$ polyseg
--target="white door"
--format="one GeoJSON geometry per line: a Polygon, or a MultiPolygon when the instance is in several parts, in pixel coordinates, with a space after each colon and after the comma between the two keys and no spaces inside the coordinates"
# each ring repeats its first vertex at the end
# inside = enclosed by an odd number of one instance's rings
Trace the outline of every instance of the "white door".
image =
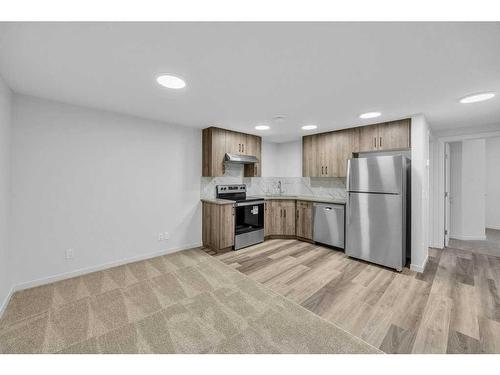
{"type": "Polygon", "coordinates": [[[449,241],[450,223],[451,216],[450,211],[450,147],[449,143],[445,143],[445,223],[444,246],[448,246],[449,241]]]}

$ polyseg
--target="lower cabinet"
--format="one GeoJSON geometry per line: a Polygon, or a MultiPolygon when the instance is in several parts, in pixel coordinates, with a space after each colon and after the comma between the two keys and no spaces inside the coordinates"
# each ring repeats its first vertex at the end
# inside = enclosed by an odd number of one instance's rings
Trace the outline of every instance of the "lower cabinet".
{"type": "Polygon", "coordinates": [[[230,204],[222,205],[213,203],[203,202],[202,209],[202,236],[203,246],[210,248],[215,251],[219,251],[234,246],[234,219],[234,205],[230,204]]]}
{"type": "Polygon", "coordinates": [[[296,236],[302,238],[310,240],[314,239],[313,238],[313,203],[305,201],[296,201],[296,236]]]}
{"type": "Polygon", "coordinates": [[[264,221],[265,227],[265,236],[295,236],[295,200],[267,200],[265,203],[265,217],[264,221]]]}

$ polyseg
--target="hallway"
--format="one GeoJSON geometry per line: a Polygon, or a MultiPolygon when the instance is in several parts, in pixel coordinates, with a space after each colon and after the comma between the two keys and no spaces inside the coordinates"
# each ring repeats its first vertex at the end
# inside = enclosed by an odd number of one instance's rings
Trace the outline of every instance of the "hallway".
{"type": "Polygon", "coordinates": [[[449,245],[450,248],[465,250],[478,254],[490,255],[500,257],[500,230],[497,230],[486,228],[486,240],[461,240],[450,238],[449,245]]]}

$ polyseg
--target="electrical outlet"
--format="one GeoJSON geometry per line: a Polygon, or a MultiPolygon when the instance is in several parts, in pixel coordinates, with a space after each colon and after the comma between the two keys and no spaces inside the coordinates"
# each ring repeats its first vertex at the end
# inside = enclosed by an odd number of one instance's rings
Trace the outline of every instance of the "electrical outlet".
{"type": "Polygon", "coordinates": [[[163,233],[159,233],[158,237],[158,241],[163,241],[164,239],[164,234],[163,233]]]}
{"type": "Polygon", "coordinates": [[[74,259],[74,250],[72,249],[67,249],[65,252],[65,257],[67,260],[74,259]]]}
{"type": "Polygon", "coordinates": [[[169,238],[169,232],[164,232],[164,240],[168,240],[169,238]]]}

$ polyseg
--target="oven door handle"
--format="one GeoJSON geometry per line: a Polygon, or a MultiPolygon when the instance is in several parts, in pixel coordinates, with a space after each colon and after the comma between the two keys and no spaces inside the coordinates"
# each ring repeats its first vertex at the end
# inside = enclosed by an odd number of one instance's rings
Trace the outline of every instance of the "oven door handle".
{"type": "Polygon", "coordinates": [[[255,205],[260,205],[264,204],[264,200],[260,201],[256,201],[244,202],[240,202],[236,203],[236,207],[250,206],[255,205]]]}

